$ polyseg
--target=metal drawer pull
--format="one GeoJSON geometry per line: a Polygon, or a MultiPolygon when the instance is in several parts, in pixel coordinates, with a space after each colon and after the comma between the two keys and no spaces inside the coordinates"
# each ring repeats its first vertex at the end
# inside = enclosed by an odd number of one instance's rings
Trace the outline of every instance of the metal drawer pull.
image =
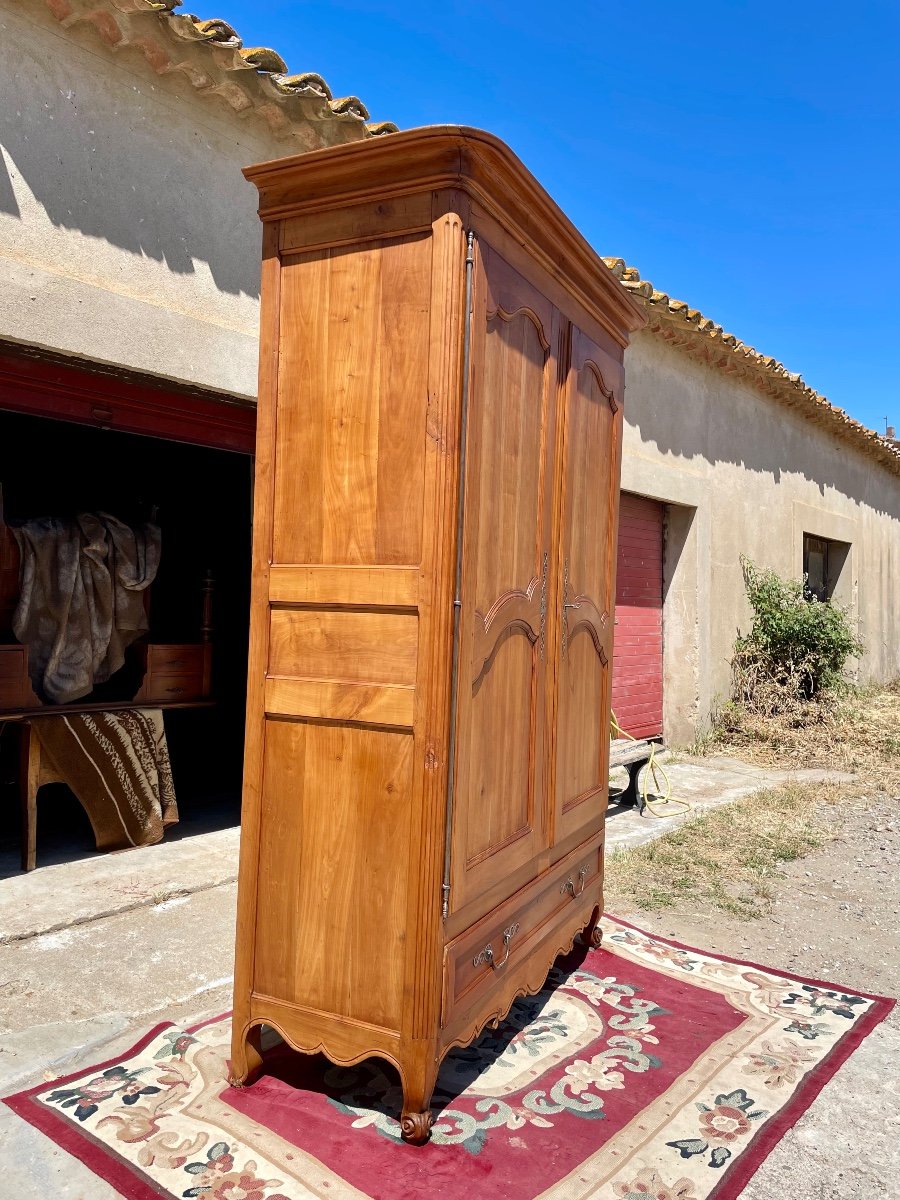
{"type": "Polygon", "coordinates": [[[484,963],[490,963],[494,970],[500,970],[506,963],[509,957],[511,940],[519,930],[519,923],[514,923],[503,932],[504,956],[500,961],[495,959],[493,948],[490,942],[473,960],[473,966],[478,966],[484,963]]]}
{"type": "Polygon", "coordinates": [[[560,892],[564,893],[568,891],[575,897],[580,896],[584,890],[586,883],[586,879],[589,873],[589,866],[583,866],[578,873],[578,878],[581,883],[576,892],[575,883],[571,877],[566,880],[560,887],[560,892]]]}

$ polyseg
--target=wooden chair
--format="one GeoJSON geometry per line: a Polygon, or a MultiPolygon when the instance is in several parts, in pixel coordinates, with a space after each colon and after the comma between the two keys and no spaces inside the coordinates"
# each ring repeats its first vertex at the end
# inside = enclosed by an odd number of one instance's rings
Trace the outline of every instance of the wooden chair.
{"type": "Polygon", "coordinates": [[[21,865],[24,872],[35,870],[36,858],[37,795],[39,789],[46,784],[65,781],[42,751],[40,741],[29,720],[20,723],[20,756],[19,783],[22,837],[21,842],[21,865]]]}

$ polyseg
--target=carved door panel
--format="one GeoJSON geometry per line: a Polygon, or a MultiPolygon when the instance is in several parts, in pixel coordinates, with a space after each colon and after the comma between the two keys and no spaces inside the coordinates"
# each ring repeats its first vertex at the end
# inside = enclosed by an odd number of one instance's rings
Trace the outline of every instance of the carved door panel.
{"type": "Polygon", "coordinates": [[[558,314],[552,306],[487,245],[477,249],[472,328],[472,371],[469,401],[463,550],[451,902],[453,912],[477,901],[473,917],[518,887],[539,850],[547,845],[545,804],[546,616],[552,501],[552,471],[558,314]]]}
{"type": "Polygon", "coordinates": [[[586,837],[603,823],[608,787],[609,719],[619,468],[621,445],[621,367],[577,328],[572,328],[569,366],[565,386],[565,411],[562,441],[562,481],[558,589],[554,596],[558,614],[559,644],[552,839],[555,844],[586,837]]]}

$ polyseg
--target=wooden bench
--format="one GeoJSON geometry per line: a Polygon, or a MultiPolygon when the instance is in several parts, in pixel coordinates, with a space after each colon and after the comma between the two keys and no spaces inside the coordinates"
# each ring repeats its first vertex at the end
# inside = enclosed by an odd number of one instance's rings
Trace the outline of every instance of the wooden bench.
{"type": "Polygon", "coordinates": [[[662,738],[654,738],[633,740],[625,738],[611,740],[609,768],[622,767],[626,769],[628,776],[627,786],[621,791],[610,795],[610,802],[626,807],[637,805],[639,813],[643,813],[645,805],[638,788],[639,771],[649,762],[654,750],[662,749],[662,738]]]}

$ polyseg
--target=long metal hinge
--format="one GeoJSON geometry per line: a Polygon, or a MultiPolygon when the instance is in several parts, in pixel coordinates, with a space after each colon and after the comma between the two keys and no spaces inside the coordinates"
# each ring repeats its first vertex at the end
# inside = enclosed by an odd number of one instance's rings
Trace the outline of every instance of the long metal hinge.
{"type": "Polygon", "coordinates": [[[545,655],[546,623],[547,607],[547,581],[548,575],[549,553],[545,550],[543,554],[541,583],[539,629],[539,648],[540,658],[543,659],[545,655]]]}
{"type": "Polygon", "coordinates": [[[471,340],[474,255],[474,231],[468,231],[466,239],[465,275],[465,298],[461,400],[459,470],[457,504],[456,555],[453,619],[452,661],[450,691],[450,720],[448,750],[448,770],[445,815],[444,866],[442,889],[442,917],[446,920],[449,913],[451,853],[456,751],[456,731],[460,645],[461,585],[462,581],[464,517],[471,340]]]}

